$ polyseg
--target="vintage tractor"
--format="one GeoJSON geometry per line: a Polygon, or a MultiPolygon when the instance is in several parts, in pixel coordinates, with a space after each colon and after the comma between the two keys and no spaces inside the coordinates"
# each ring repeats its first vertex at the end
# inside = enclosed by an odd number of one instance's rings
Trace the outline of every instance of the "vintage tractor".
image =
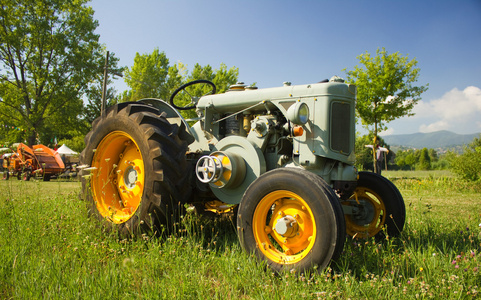
{"type": "Polygon", "coordinates": [[[282,87],[259,89],[238,83],[222,94],[215,94],[216,86],[208,80],[197,80],[183,85],[172,94],[169,103],[156,99],[145,99],[137,102],[121,103],[109,108],[103,116],[94,121],[92,131],[85,136],[86,147],[81,155],[81,162],[87,166],[83,171],[83,192],[92,207],[91,212],[107,225],[117,228],[121,234],[129,235],[144,230],[160,228],[160,224],[167,224],[176,209],[190,204],[200,211],[206,209],[219,212],[233,210],[237,217],[237,232],[242,248],[268,263],[275,270],[291,269],[304,270],[317,266],[322,269],[341,254],[347,235],[356,238],[395,236],[402,231],[405,220],[405,208],[402,196],[391,181],[373,173],[358,172],[354,166],[355,122],[355,103],[356,87],[345,83],[340,77],[335,77],[322,82],[305,85],[292,85],[286,81],[282,87]],[[195,110],[198,118],[185,121],[179,110],[195,110]],[[190,90],[205,86],[211,90],[196,98],[190,90]],[[179,104],[184,94],[188,96],[190,103],[186,105],[179,104]]]}

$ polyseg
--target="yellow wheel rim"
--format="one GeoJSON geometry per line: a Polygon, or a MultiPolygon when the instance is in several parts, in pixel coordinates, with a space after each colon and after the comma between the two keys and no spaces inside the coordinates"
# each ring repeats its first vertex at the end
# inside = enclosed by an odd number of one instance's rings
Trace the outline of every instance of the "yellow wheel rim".
{"type": "Polygon", "coordinates": [[[351,215],[345,215],[346,225],[346,232],[351,236],[358,238],[366,238],[375,236],[376,234],[380,232],[384,225],[386,220],[386,209],[381,197],[378,196],[375,192],[368,188],[357,187],[353,195],[348,201],[343,203],[343,205],[351,205],[356,206],[356,204],[362,204],[362,209],[358,212],[351,215]]]}
{"type": "Polygon", "coordinates": [[[258,249],[271,261],[282,264],[294,264],[304,259],[313,248],[316,236],[316,225],[314,216],[310,208],[304,200],[298,194],[285,190],[279,190],[270,193],[261,199],[253,215],[253,230],[258,249]]]}
{"type": "Polygon", "coordinates": [[[143,191],[145,177],[143,160],[138,146],[130,135],[121,131],[114,131],[103,138],[95,151],[92,163],[91,180],[91,186],[93,198],[97,208],[100,214],[112,222],[118,224],[125,222],[133,216],[137,210],[141,202],[143,191]]]}

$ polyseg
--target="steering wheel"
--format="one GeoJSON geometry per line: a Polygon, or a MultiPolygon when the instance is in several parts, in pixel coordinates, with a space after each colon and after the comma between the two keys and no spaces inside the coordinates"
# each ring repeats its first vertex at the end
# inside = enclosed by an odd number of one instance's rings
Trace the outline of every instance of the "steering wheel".
{"type": "Polygon", "coordinates": [[[195,103],[196,105],[197,101],[200,97],[196,97],[191,95],[186,89],[188,87],[192,85],[199,84],[206,84],[210,85],[212,89],[207,93],[201,96],[201,97],[207,95],[216,93],[216,87],[214,83],[208,80],[205,80],[201,79],[199,80],[195,80],[185,84],[181,86],[173,92],[173,93],[170,98],[170,104],[175,108],[179,110],[189,110],[195,108],[195,103]],[[190,97],[191,101],[188,105],[190,104],[194,104],[194,105],[181,107],[174,104],[174,100],[177,95],[184,90],[190,97]]]}

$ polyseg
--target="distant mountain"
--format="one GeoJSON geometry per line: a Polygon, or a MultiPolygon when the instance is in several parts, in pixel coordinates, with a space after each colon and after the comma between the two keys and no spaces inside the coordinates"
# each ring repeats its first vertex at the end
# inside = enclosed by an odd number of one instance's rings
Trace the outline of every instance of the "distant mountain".
{"type": "Polygon", "coordinates": [[[442,148],[453,147],[461,145],[468,144],[473,141],[474,137],[479,137],[480,133],[470,134],[464,135],[458,134],[448,131],[436,131],[438,132],[424,133],[420,133],[397,135],[381,136],[387,144],[391,146],[400,146],[414,148],[431,148],[435,149],[438,148],[442,148]]]}

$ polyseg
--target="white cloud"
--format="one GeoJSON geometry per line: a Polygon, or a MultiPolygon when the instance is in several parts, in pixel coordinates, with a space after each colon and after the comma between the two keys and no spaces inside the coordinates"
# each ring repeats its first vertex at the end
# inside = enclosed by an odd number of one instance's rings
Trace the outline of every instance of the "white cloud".
{"type": "Polygon", "coordinates": [[[395,131],[391,126],[390,128],[389,128],[386,130],[379,133],[380,136],[386,136],[393,135],[395,131]]]}
{"type": "Polygon", "coordinates": [[[441,130],[450,130],[459,133],[473,133],[481,130],[481,89],[473,86],[469,86],[461,91],[455,88],[444,94],[441,98],[433,100],[429,102],[421,101],[414,107],[415,118],[423,120],[426,122],[419,126],[419,131],[424,132],[431,132],[441,130]]]}
{"type": "Polygon", "coordinates": [[[419,130],[421,132],[433,132],[443,130],[449,130],[450,128],[450,124],[443,120],[432,123],[428,124],[429,125],[424,124],[420,125],[419,130]]]}

